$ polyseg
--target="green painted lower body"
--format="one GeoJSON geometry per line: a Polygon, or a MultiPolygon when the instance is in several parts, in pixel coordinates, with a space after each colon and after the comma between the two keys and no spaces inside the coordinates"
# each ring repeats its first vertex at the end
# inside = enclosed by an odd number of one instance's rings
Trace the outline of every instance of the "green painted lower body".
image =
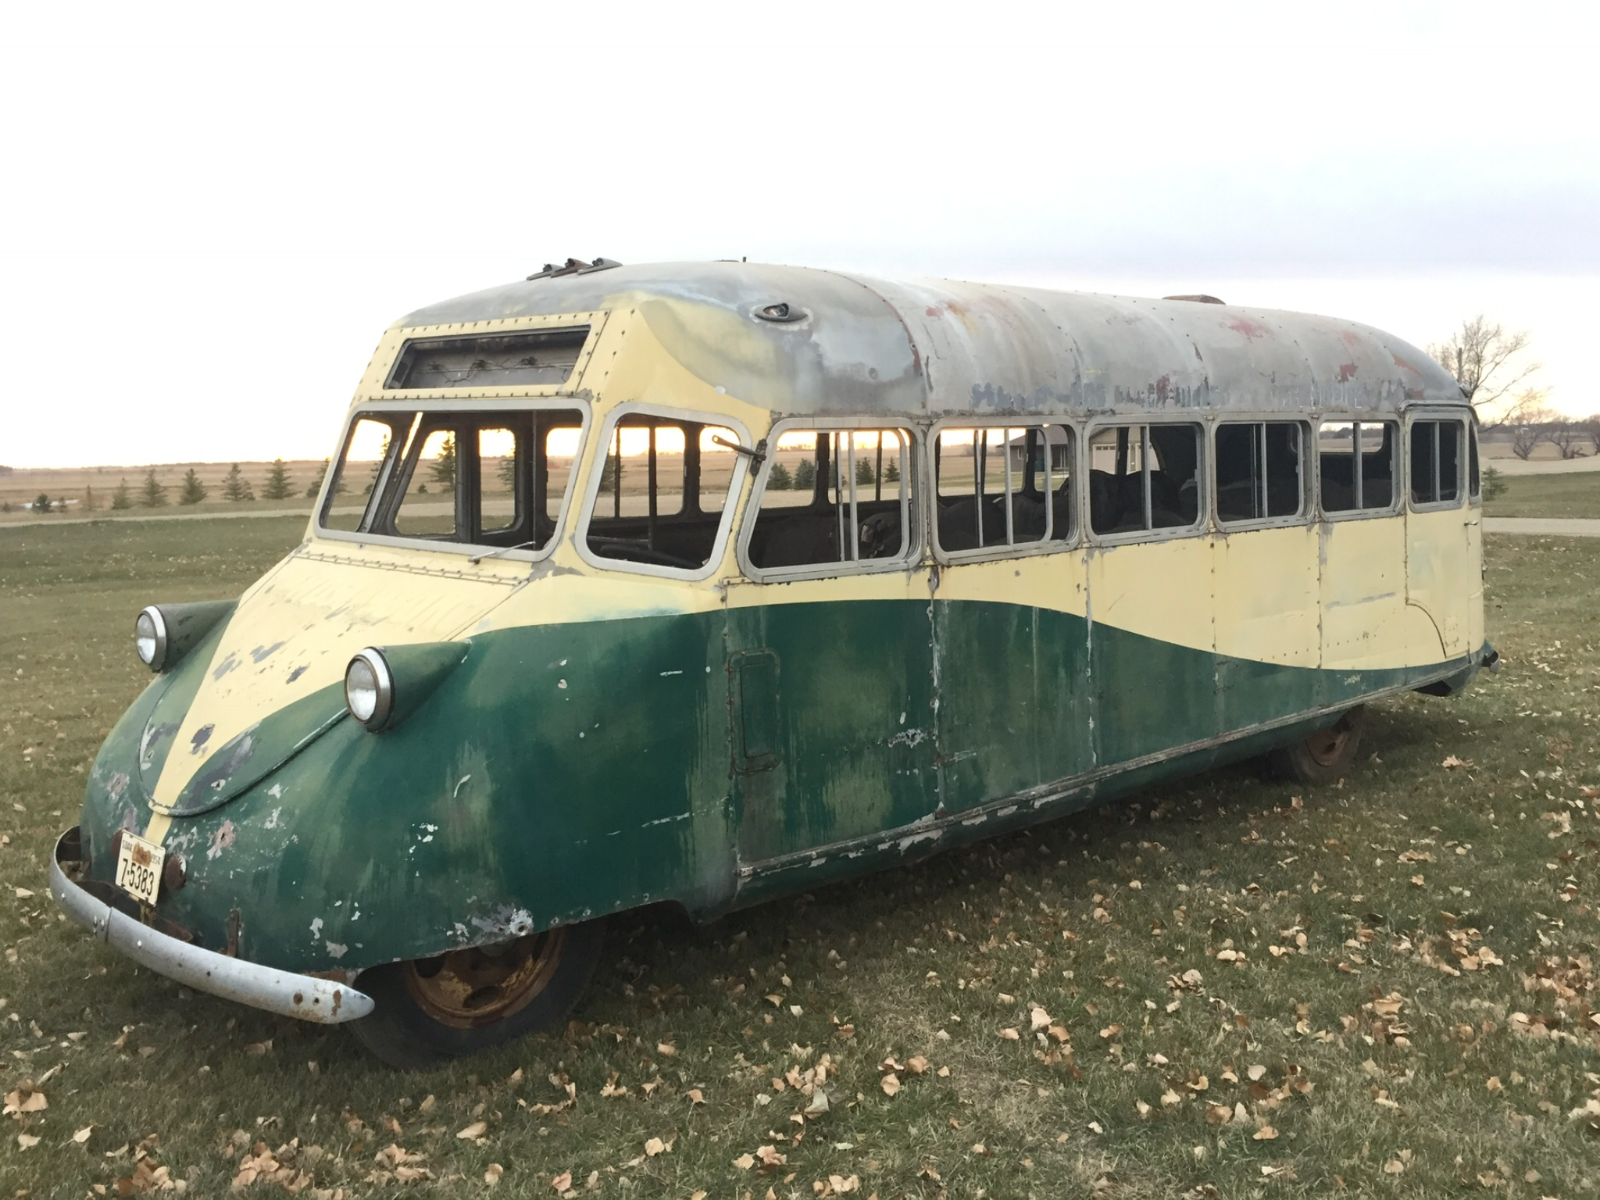
{"type": "MultiPolygon", "coordinates": [[[[215,810],[174,819],[165,846],[186,861],[187,883],[162,897],[158,912],[213,949],[226,945],[234,912],[242,958],[295,971],[366,967],[665,901],[701,917],[1054,817],[1166,779],[1282,745],[1330,723],[1348,706],[1386,692],[1472,677],[1480,655],[1426,667],[1352,673],[1274,666],[1195,651],[1056,612],[981,602],[861,602],[793,605],[516,629],[474,637],[465,659],[407,722],[378,736],[337,720],[300,748],[292,722],[326,721],[325,706],[295,706],[262,721],[261,746],[297,745],[297,752],[215,810]]],[[[82,821],[93,878],[110,879],[112,832],[146,827],[150,814],[136,762],[142,731],[165,695],[158,683],[128,711],[106,742],[92,772],[82,821]]]]}

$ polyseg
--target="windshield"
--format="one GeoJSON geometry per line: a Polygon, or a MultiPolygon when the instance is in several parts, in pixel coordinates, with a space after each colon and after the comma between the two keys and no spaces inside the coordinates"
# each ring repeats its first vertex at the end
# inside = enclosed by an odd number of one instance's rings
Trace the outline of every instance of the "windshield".
{"type": "Polygon", "coordinates": [[[364,411],[352,424],[318,519],[327,532],[523,550],[535,555],[549,547],[565,507],[572,469],[582,441],[583,412],[567,408],[451,410],[364,411]]]}

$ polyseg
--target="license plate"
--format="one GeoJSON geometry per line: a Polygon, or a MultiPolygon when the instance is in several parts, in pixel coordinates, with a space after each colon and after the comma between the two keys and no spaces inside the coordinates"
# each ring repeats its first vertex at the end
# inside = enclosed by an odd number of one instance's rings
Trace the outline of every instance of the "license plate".
{"type": "Polygon", "coordinates": [[[157,898],[165,855],[164,849],[125,830],[122,835],[116,873],[116,884],[138,900],[153,905],[157,898]]]}

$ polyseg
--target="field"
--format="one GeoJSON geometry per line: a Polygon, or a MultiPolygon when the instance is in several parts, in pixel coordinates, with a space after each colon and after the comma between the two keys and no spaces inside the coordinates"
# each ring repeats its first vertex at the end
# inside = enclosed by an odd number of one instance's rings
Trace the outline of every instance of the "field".
{"type": "Polygon", "coordinates": [[[1565,474],[1505,475],[1506,492],[1485,504],[1485,514],[1494,517],[1581,518],[1600,519],[1600,471],[1565,474]]]}
{"type": "Polygon", "coordinates": [[[1451,702],[1407,696],[1372,711],[1358,768],[1335,787],[1291,788],[1243,765],[908,868],[751,910],[699,931],[657,915],[622,919],[574,1025],[433,1073],[400,1075],[369,1061],[344,1032],[277,1019],[188,992],[131,966],[58,917],[44,885],[49,844],[76,816],[87,766],[111,721],[148,678],[129,645],[133,612],[151,600],[231,596],[300,537],[303,518],[0,529],[0,886],[0,1085],[10,1105],[0,1146],[0,1196],[77,1197],[182,1187],[190,1196],[397,1195],[408,1178],[433,1194],[553,1197],[987,1197],[1594,1196],[1600,1187],[1600,1032],[1595,965],[1600,846],[1600,632],[1592,619],[1600,540],[1489,539],[1490,635],[1506,656],[1505,670],[1451,702]]]}
{"type": "Polygon", "coordinates": [[[321,476],[322,461],[297,460],[285,463],[291,495],[283,500],[264,499],[270,462],[240,462],[240,479],[247,484],[254,500],[228,501],[224,496],[225,479],[234,464],[201,462],[131,466],[16,469],[0,472],[0,526],[38,523],[48,519],[125,516],[276,511],[308,512],[312,504],[305,489],[321,476]],[[179,505],[179,494],[186,474],[192,468],[208,495],[196,505],[179,505]],[[152,509],[141,504],[141,490],[148,471],[153,469],[164,491],[164,503],[152,509]],[[132,507],[116,512],[110,508],[115,492],[126,481],[132,507]],[[33,503],[41,493],[51,498],[53,514],[35,514],[21,506],[33,503]]]}

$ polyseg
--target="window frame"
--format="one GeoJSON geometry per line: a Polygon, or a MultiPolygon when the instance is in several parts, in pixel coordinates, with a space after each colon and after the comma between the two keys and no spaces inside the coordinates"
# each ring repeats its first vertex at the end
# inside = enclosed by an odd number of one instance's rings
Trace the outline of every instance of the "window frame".
{"type": "Polygon", "coordinates": [[[1302,527],[1310,525],[1315,518],[1316,508],[1312,501],[1317,480],[1316,467],[1320,462],[1320,453],[1316,449],[1315,423],[1300,415],[1281,412],[1230,413],[1225,416],[1218,414],[1209,424],[1210,478],[1208,482],[1209,512],[1217,532],[1222,535],[1260,529],[1302,527]],[[1217,485],[1217,435],[1223,425],[1264,425],[1268,424],[1293,424],[1299,426],[1301,439],[1300,504],[1298,512],[1291,516],[1264,517],[1225,521],[1221,518],[1217,485]],[[1317,464],[1308,465],[1306,459],[1317,456],[1317,464]]]}
{"type": "MultiPolygon", "coordinates": [[[[569,395],[507,399],[473,399],[466,403],[447,404],[421,399],[363,401],[348,410],[338,445],[342,463],[357,421],[374,412],[447,415],[453,410],[463,413],[484,413],[565,410],[579,413],[578,448],[550,539],[542,548],[507,549],[484,543],[437,540],[422,536],[400,536],[373,533],[360,529],[349,531],[330,529],[323,524],[339,474],[338,465],[330,463],[313,514],[314,535],[320,538],[407,549],[423,549],[472,556],[493,552],[495,559],[534,562],[549,557],[560,543],[568,524],[581,460],[587,446],[592,414],[590,403],[569,395]]],[[[384,466],[365,503],[359,524],[364,526],[373,515],[373,504],[386,488],[400,459],[396,458],[384,466]]]]}
{"type": "MultiPolygon", "coordinates": [[[[1408,510],[1415,512],[1431,512],[1448,511],[1462,507],[1467,501],[1471,486],[1470,473],[1471,448],[1469,442],[1468,422],[1460,410],[1438,409],[1409,410],[1405,415],[1406,459],[1407,476],[1405,493],[1408,510]],[[1455,424],[1460,432],[1458,441],[1456,494],[1452,499],[1421,502],[1415,501],[1410,474],[1410,461],[1412,430],[1419,423],[1443,424],[1447,422],[1455,424]]],[[[1441,460],[1439,439],[1436,432],[1433,442],[1434,478],[1436,485],[1441,460]]]]}
{"type": "Polygon", "coordinates": [[[1468,421],[1468,482],[1467,501],[1469,507],[1482,507],[1482,479],[1484,468],[1478,419],[1474,411],[1468,421]]]}
{"type": "Polygon", "coordinates": [[[1075,550],[1081,545],[1084,525],[1082,503],[1080,432],[1072,420],[1064,417],[1053,418],[1031,414],[1019,420],[949,416],[942,417],[924,430],[928,479],[927,493],[929,506],[925,513],[928,545],[934,559],[944,565],[1005,559],[1075,550]],[[932,510],[940,502],[934,447],[938,435],[945,429],[1044,429],[1052,426],[1064,428],[1069,436],[1070,478],[1072,527],[1068,537],[950,551],[939,546],[936,514],[932,510]]]}
{"type": "MultiPolygon", "coordinates": [[[[1313,427],[1313,444],[1316,449],[1315,480],[1315,520],[1333,522],[1379,518],[1396,515],[1402,511],[1409,488],[1406,447],[1407,427],[1403,414],[1348,413],[1335,411],[1316,414],[1309,418],[1313,427]],[[1326,510],[1323,500],[1320,429],[1323,424],[1339,422],[1366,425],[1394,424],[1396,428],[1396,444],[1394,448],[1391,503],[1387,508],[1354,508],[1347,510],[1326,510]]],[[[1359,461],[1354,468],[1359,471],[1359,461]]]]}
{"type": "Polygon", "coordinates": [[[1121,414],[1092,419],[1080,432],[1080,483],[1082,536],[1095,545],[1111,546],[1172,540],[1208,533],[1212,530],[1211,504],[1203,500],[1213,489],[1210,456],[1212,449],[1207,417],[1196,414],[1181,415],[1121,414]],[[1197,430],[1196,502],[1197,517],[1190,525],[1126,531],[1102,534],[1094,530],[1089,496],[1090,473],[1092,469],[1092,442],[1095,435],[1104,430],[1121,427],[1162,426],[1195,426],[1197,430]]]}
{"type": "Polygon", "coordinates": [[[616,423],[633,414],[669,420],[718,426],[731,430],[744,450],[755,452],[756,446],[747,427],[735,417],[726,414],[644,402],[624,401],[613,407],[605,417],[590,448],[591,460],[572,534],[572,544],[583,563],[600,570],[682,581],[703,581],[716,573],[725,559],[732,519],[749,470],[750,454],[734,452],[736,459],[710,554],[702,568],[690,569],[596,555],[588,545],[589,529],[616,423]]]}
{"type": "Polygon", "coordinates": [[[902,495],[902,505],[906,513],[905,544],[901,554],[895,557],[836,561],[769,568],[756,567],[749,558],[749,548],[760,513],[760,507],[776,457],[773,452],[763,461],[743,510],[737,545],[737,563],[745,578],[757,583],[777,583],[904,571],[921,561],[924,538],[923,492],[931,485],[923,466],[929,460],[926,452],[925,431],[914,422],[864,417],[794,417],[773,422],[766,435],[766,443],[774,452],[782,435],[794,431],[823,433],[871,430],[894,430],[904,435],[909,462],[901,477],[902,493],[908,483],[912,489],[909,496],[902,495]]]}

